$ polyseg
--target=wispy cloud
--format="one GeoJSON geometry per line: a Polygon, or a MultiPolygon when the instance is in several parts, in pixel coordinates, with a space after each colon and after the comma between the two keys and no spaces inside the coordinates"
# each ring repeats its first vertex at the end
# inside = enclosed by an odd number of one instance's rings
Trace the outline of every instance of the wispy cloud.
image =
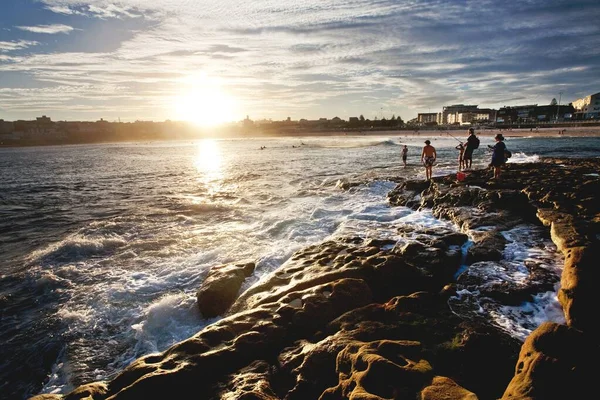
{"type": "Polygon", "coordinates": [[[47,6],[46,9],[53,12],[58,14],[69,15],[85,15],[84,13],[74,8],[72,8],[65,6],[60,5],[57,5],[53,6],[47,6]]]}
{"type": "Polygon", "coordinates": [[[26,26],[16,26],[18,29],[35,33],[52,34],[64,33],[68,33],[74,30],[74,28],[70,26],[61,24],[55,24],[51,25],[26,26]]]}
{"type": "Polygon", "coordinates": [[[0,54],[0,62],[11,62],[15,60],[17,59],[15,57],[11,57],[6,55],[0,54]]]}
{"type": "Polygon", "coordinates": [[[89,4],[88,9],[89,13],[101,18],[118,18],[127,17],[132,18],[141,17],[142,15],[135,12],[133,7],[118,5],[112,3],[100,5],[89,4]]]}
{"type": "Polygon", "coordinates": [[[4,52],[13,51],[26,48],[40,44],[38,43],[40,42],[32,41],[21,40],[17,41],[0,41],[0,52],[4,52]]]}
{"type": "Polygon", "coordinates": [[[70,15],[82,15],[90,17],[95,17],[103,19],[116,18],[136,18],[144,16],[133,8],[135,7],[104,1],[87,1],[77,1],[70,5],[66,2],[62,2],[52,5],[57,2],[50,0],[44,2],[48,4],[45,8],[57,14],[70,15]]]}

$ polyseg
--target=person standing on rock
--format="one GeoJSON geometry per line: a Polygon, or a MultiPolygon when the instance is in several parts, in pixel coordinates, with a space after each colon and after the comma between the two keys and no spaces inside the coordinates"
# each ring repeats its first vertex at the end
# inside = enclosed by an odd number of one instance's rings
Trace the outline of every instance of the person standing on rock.
{"type": "Polygon", "coordinates": [[[472,159],[473,151],[479,147],[480,141],[475,134],[475,130],[471,127],[468,131],[469,135],[467,139],[467,143],[464,152],[463,159],[464,169],[471,169],[472,165],[472,159]]]}
{"type": "Polygon", "coordinates": [[[489,148],[492,149],[492,154],[491,165],[494,169],[494,174],[493,179],[499,179],[501,174],[501,167],[505,164],[506,160],[505,155],[506,147],[503,135],[499,133],[495,137],[496,144],[494,146],[488,145],[489,148]]]}
{"type": "Polygon", "coordinates": [[[459,166],[458,171],[461,171],[466,168],[464,165],[465,162],[464,157],[465,147],[461,141],[455,148],[457,150],[459,150],[458,161],[459,166]]]}
{"type": "Polygon", "coordinates": [[[404,145],[404,146],[401,153],[402,159],[405,168],[407,165],[407,156],[408,150],[407,145],[404,145]]]}
{"type": "Polygon", "coordinates": [[[436,151],[434,147],[429,144],[432,143],[428,140],[426,140],[422,151],[421,158],[426,170],[426,180],[430,180],[432,177],[432,169],[437,157],[436,151]]]}

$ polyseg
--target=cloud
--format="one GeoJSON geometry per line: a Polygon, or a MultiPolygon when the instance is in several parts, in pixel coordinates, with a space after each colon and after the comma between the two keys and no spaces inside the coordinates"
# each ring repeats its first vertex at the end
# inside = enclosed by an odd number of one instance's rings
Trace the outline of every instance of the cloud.
{"type": "Polygon", "coordinates": [[[100,18],[120,18],[124,17],[135,18],[140,17],[143,15],[135,13],[133,7],[122,6],[118,6],[115,4],[109,3],[109,4],[98,6],[91,4],[88,7],[89,13],[94,15],[100,18]]]}
{"type": "Polygon", "coordinates": [[[74,30],[74,28],[70,26],[61,24],[55,24],[51,25],[26,26],[16,26],[18,29],[35,33],[53,34],[62,33],[68,33],[74,30]]]}
{"type": "Polygon", "coordinates": [[[18,50],[26,48],[40,44],[38,43],[40,42],[32,41],[20,40],[18,41],[13,41],[9,42],[5,41],[0,41],[0,52],[5,52],[18,50]]]}
{"type": "Polygon", "coordinates": [[[207,51],[211,52],[228,53],[237,53],[246,51],[246,49],[234,46],[224,45],[214,45],[207,51]]]}
{"type": "MultiPolygon", "coordinates": [[[[77,39],[78,48],[63,46],[52,54],[20,54],[18,60],[0,64],[0,74],[4,71],[26,74],[42,85],[60,85],[80,99],[101,92],[107,103],[156,111],[157,98],[176,95],[181,89],[180,78],[199,72],[222,79],[226,89],[247,106],[243,116],[275,118],[287,116],[312,118],[319,116],[377,115],[383,107],[406,119],[429,108],[433,111],[454,103],[478,104],[482,107],[501,107],[508,98],[525,103],[545,102],[564,89],[566,97],[574,99],[599,90],[600,56],[600,2],[589,0],[529,0],[516,6],[491,0],[479,0],[475,3],[450,0],[421,0],[417,2],[402,2],[395,0],[286,0],[277,1],[201,0],[40,0],[47,9],[70,21],[81,19],[82,34],[56,39],[59,44],[77,39]],[[97,47],[85,46],[88,40],[107,45],[97,47]],[[97,35],[96,32],[120,33],[97,35]]],[[[16,51],[34,45],[13,40],[0,43],[0,52],[16,51]]],[[[24,99],[35,100],[35,90],[23,93],[24,99]]],[[[72,109],[73,101],[65,99],[61,109],[72,109]]],[[[169,116],[164,113],[146,115],[158,118],[169,116]]]]}
{"type": "Polygon", "coordinates": [[[69,15],[85,15],[84,13],[73,8],[72,8],[65,6],[57,5],[55,6],[47,6],[46,9],[53,12],[58,14],[69,15]]]}
{"type": "Polygon", "coordinates": [[[0,62],[11,62],[16,60],[16,58],[5,55],[0,54],[0,62]]]}

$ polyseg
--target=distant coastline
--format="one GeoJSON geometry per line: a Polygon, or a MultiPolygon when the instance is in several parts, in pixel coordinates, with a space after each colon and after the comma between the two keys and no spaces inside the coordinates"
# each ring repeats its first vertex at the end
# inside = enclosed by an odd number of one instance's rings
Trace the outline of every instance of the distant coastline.
{"type": "MultiPolygon", "coordinates": [[[[562,125],[559,127],[532,129],[527,128],[501,129],[488,128],[484,129],[476,129],[477,136],[492,137],[499,133],[508,138],[513,137],[559,137],[563,136],[582,137],[600,137],[600,126],[594,126],[584,127],[578,126],[566,127],[562,125]],[[561,135],[560,131],[564,132],[561,135]]],[[[321,131],[307,132],[296,135],[282,134],[276,136],[383,136],[387,135],[396,136],[424,137],[443,136],[448,132],[454,136],[466,138],[468,127],[462,127],[453,129],[425,128],[415,129],[364,131],[337,131],[325,132],[321,131]]],[[[272,135],[261,135],[264,136],[274,136],[272,135]]]]}
{"type": "MultiPolygon", "coordinates": [[[[223,131],[217,130],[213,133],[203,132],[197,135],[173,136],[164,135],[140,137],[124,137],[120,139],[111,138],[106,140],[98,138],[86,140],[79,138],[73,140],[61,139],[40,138],[25,140],[0,140],[0,148],[43,146],[72,145],[114,143],[169,141],[186,141],[204,139],[237,138],[300,137],[341,136],[339,137],[373,136],[428,137],[445,136],[449,133],[458,137],[466,137],[468,127],[464,126],[441,127],[437,126],[433,127],[407,127],[395,129],[337,130],[275,131],[223,131]]],[[[506,138],[515,137],[600,137],[600,123],[596,124],[562,123],[551,127],[505,128],[476,127],[476,134],[485,137],[492,137],[498,133],[502,133],[506,138]]]]}
{"type": "MultiPolygon", "coordinates": [[[[566,126],[562,125],[559,127],[552,127],[535,129],[525,128],[503,129],[476,129],[477,136],[492,137],[499,133],[508,138],[513,137],[559,137],[563,136],[578,137],[600,137],[600,126],[566,126]]],[[[428,134],[433,136],[443,134],[445,131],[421,129],[418,134],[409,132],[404,133],[411,135],[427,136],[428,134]]],[[[463,129],[451,131],[454,136],[459,132],[463,132],[465,139],[469,128],[463,127],[463,129]]]]}

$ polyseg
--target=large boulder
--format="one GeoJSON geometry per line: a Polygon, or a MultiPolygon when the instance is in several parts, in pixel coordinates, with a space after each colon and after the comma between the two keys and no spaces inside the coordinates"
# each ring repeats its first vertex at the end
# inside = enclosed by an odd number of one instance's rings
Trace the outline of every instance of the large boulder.
{"type": "Polygon", "coordinates": [[[547,322],[538,327],[526,340],[521,349],[514,376],[508,385],[502,397],[503,400],[519,399],[524,400],[583,399],[593,397],[596,390],[595,384],[594,367],[598,354],[598,345],[596,340],[580,331],[567,326],[547,322]]]}
{"type": "Polygon", "coordinates": [[[245,279],[251,275],[255,268],[255,264],[251,262],[247,263],[232,265],[222,265],[211,268],[207,276],[196,294],[198,307],[202,315],[206,318],[211,318],[225,313],[234,302],[238,295],[241,287],[245,279]]]}

